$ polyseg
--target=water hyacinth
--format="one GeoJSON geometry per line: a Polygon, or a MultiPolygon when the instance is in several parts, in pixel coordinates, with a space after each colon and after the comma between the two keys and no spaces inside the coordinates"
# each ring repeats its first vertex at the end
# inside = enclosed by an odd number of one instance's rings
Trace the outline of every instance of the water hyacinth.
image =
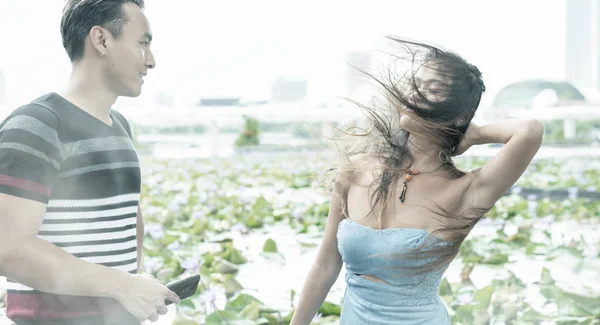
{"type": "Polygon", "coordinates": [[[159,270],[163,267],[164,263],[163,259],[158,257],[151,257],[146,259],[145,259],[143,264],[144,270],[148,273],[153,273],[159,270]]]}
{"type": "Polygon", "coordinates": [[[178,241],[174,241],[174,242],[168,245],[167,248],[169,251],[173,252],[178,251],[181,247],[181,243],[178,241]]]}
{"type": "Polygon", "coordinates": [[[304,216],[305,210],[304,208],[300,207],[295,207],[291,214],[292,217],[296,220],[298,220],[304,216]]]}
{"type": "Polygon", "coordinates": [[[182,261],[180,264],[182,268],[190,272],[196,273],[199,269],[202,266],[203,262],[200,262],[198,258],[189,257],[182,261]]]}
{"type": "Polygon", "coordinates": [[[164,229],[162,225],[158,224],[146,224],[144,228],[145,228],[145,233],[150,235],[153,239],[160,239],[164,237],[164,229]]]}
{"type": "Polygon", "coordinates": [[[184,205],[189,201],[189,194],[185,195],[187,194],[185,192],[178,195],[169,203],[168,208],[170,211],[175,212],[179,212],[184,205]]]}
{"type": "MultiPolygon", "coordinates": [[[[238,194],[238,198],[241,204],[248,204],[252,203],[255,199],[255,197],[249,192],[251,191],[242,191],[242,192],[238,194]]],[[[235,194],[231,195],[227,195],[230,196],[234,196],[235,194]]]]}
{"type": "Polygon", "coordinates": [[[504,225],[503,231],[506,236],[512,236],[516,235],[519,231],[518,227],[515,224],[508,222],[504,225]]]}
{"type": "Polygon", "coordinates": [[[548,225],[554,222],[555,220],[555,216],[551,214],[549,214],[542,218],[537,222],[539,224],[548,225]]]}
{"type": "Polygon", "coordinates": [[[194,219],[201,219],[205,217],[205,213],[201,210],[196,210],[198,211],[194,211],[191,215],[191,218],[194,219]]]}
{"type": "Polygon", "coordinates": [[[537,195],[533,194],[529,194],[527,197],[528,209],[529,213],[534,214],[535,214],[538,206],[537,197],[537,195]]]}
{"type": "Polygon", "coordinates": [[[203,191],[200,191],[197,196],[199,204],[200,203],[205,203],[207,201],[208,197],[207,193],[203,191]]]}
{"type": "Polygon", "coordinates": [[[244,233],[248,231],[248,229],[245,224],[240,223],[236,223],[231,227],[231,231],[234,232],[239,232],[244,233]]]}
{"type": "Polygon", "coordinates": [[[216,183],[212,182],[205,184],[206,191],[210,193],[213,192],[213,193],[218,191],[219,187],[216,183]]]}
{"type": "Polygon", "coordinates": [[[172,212],[176,212],[180,211],[181,208],[183,204],[181,202],[177,201],[173,201],[168,205],[168,209],[172,212]]]}
{"type": "MultiPolygon", "coordinates": [[[[171,269],[173,280],[198,272],[203,274],[202,293],[193,297],[194,313],[187,307],[177,311],[192,319],[191,323],[204,324],[215,308],[222,313],[247,324],[280,324],[279,320],[291,312],[289,294],[291,289],[298,290],[304,277],[294,274],[303,266],[297,264],[303,254],[313,254],[319,245],[306,245],[308,238],[320,238],[326,221],[329,197],[313,187],[314,181],[330,162],[313,154],[287,155],[283,157],[245,157],[243,164],[220,159],[201,160],[145,161],[147,175],[164,174],[159,187],[144,182],[144,194],[156,190],[159,195],[143,198],[146,223],[145,254],[156,258],[144,258],[143,270],[171,269]],[[273,262],[260,255],[266,238],[274,238],[286,262],[273,262]],[[284,284],[281,288],[273,288],[273,277],[265,277],[264,267],[278,267],[284,284]],[[169,210],[183,197],[191,199],[177,203],[188,218],[169,210]],[[251,293],[266,304],[260,307],[251,305],[251,293]],[[267,317],[264,310],[277,310],[273,318],[267,317]],[[191,179],[182,180],[186,173],[191,179]]],[[[600,231],[595,211],[600,211],[600,203],[583,200],[574,194],[565,202],[547,200],[537,196],[522,197],[524,188],[582,189],[600,185],[594,165],[600,171],[600,164],[595,160],[589,164],[578,161],[561,166],[561,160],[549,162],[541,160],[533,164],[507,196],[501,198],[492,211],[482,219],[465,244],[465,249],[456,263],[459,274],[450,269],[448,278],[451,283],[444,299],[452,310],[452,324],[471,324],[481,300],[475,292],[487,284],[494,287],[491,305],[503,291],[518,300],[516,307],[519,312],[526,309],[522,302],[545,299],[539,287],[531,286],[526,290],[514,282],[530,278],[518,272],[530,272],[535,268],[524,266],[522,271],[513,268],[523,261],[540,258],[553,265],[563,251],[574,259],[581,255],[591,260],[582,267],[596,263],[600,242],[580,239],[582,230],[600,231]],[[473,268],[471,275],[475,287],[461,282],[460,271],[465,265],[466,258],[473,268]],[[570,176],[568,166],[579,166],[587,182],[584,187],[573,183],[583,176],[570,176]],[[516,274],[513,283],[503,275],[494,280],[495,275],[508,270],[516,274]],[[564,220],[570,220],[580,228],[565,227],[564,220]]],[[[556,323],[559,313],[555,310],[546,309],[540,316],[528,316],[530,324],[556,323]]],[[[503,321],[503,309],[500,303],[488,308],[491,323],[503,321]]],[[[457,165],[482,166],[486,160],[457,157],[457,165]]],[[[345,282],[338,281],[332,291],[333,301],[341,301],[345,282]]],[[[567,278],[572,282],[594,282],[582,276],[588,271],[567,278]]],[[[560,297],[549,297],[546,305],[556,305],[560,297]]],[[[316,316],[315,320],[320,322],[336,316],[316,316]]],[[[520,322],[527,323],[520,312],[514,316],[520,322]]]]}
{"type": "Polygon", "coordinates": [[[148,207],[144,207],[144,214],[147,215],[157,215],[164,210],[160,207],[154,206],[146,206],[148,207]]]}
{"type": "Polygon", "coordinates": [[[576,187],[570,187],[568,190],[570,200],[574,200],[578,198],[579,189],[576,187]]]}
{"type": "Polygon", "coordinates": [[[227,301],[226,294],[225,296],[226,290],[222,286],[212,285],[199,295],[198,300],[201,303],[205,304],[208,313],[211,313],[219,309],[223,309],[227,301]]]}
{"type": "Polygon", "coordinates": [[[473,301],[473,295],[474,294],[466,292],[468,293],[463,293],[458,295],[456,301],[458,305],[464,305],[471,304],[473,301]]]}

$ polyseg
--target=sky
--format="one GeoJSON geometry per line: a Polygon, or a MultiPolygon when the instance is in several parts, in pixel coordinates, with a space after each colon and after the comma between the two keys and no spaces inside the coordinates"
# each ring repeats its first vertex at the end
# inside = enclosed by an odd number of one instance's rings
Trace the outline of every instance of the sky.
{"type": "MultiPolygon", "coordinates": [[[[489,101],[494,92],[508,83],[522,79],[537,78],[563,79],[565,75],[565,0],[452,0],[372,0],[368,1],[342,0],[146,0],[146,15],[150,21],[154,37],[152,46],[158,66],[146,77],[142,96],[128,102],[151,103],[158,91],[174,96],[176,105],[190,105],[202,97],[231,96],[253,99],[269,99],[272,82],[280,76],[299,77],[308,80],[308,97],[318,100],[344,94],[346,73],[345,57],[349,51],[373,51],[381,48],[386,33],[431,42],[455,51],[480,68],[489,90],[483,101],[489,101]]],[[[61,89],[70,74],[70,64],[61,43],[59,28],[63,0],[0,0],[0,37],[2,44],[0,67],[5,79],[5,97],[9,105],[19,105],[47,92],[61,89]]]]}

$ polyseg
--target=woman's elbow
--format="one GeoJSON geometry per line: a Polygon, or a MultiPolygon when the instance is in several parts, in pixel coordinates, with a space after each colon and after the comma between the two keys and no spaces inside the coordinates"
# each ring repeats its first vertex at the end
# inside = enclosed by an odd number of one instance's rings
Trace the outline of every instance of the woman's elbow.
{"type": "Polygon", "coordinates": [[[544,126],[543,122],[540,121],[535,119],[528,119],[530,120],[526,120],[525,133],[528,139],[530,139],[534,142],[539,143],[541,143],[544,133],[544,126]]]}

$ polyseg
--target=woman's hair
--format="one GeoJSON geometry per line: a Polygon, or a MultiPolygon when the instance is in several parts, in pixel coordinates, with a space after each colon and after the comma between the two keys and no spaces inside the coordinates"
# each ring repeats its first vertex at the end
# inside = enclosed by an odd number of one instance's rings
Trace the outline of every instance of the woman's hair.
{"type": "MultiPolygon", "coordinates": [[[[383,214],[388,211],[388,201],[397,199],[393,190],[403,175],[411,166],[414,160],[408,145],[411,133],[419,138],[435,144],[439,151],[426,153],[439,158],[442,171],[452,178],[458,178],[466,174],[456,167],[451,157],[476,111],[485,88],[480,71],[455,53],[422,43],[393,37],[387,37],[400,47],[399,53],[393,55],[389,65],[379,78],[370,72],[360,71],[374,81],[383,100],[375,101],[370,106],[351,100],[363,109],[371,125],[365,130],[355,127],[342,131],[344,136],[337,141],[341,159],[335,173],[335,183],[343,184],[346,189],[355,182],[354,177],[357,172],[366,171],[373,172],[374,180],[369,186],[371,195],[370,200],[372,208],[368,215],[374,216],[379,228],[383,214]],[[436,76],[445,81],[443,99],[431,101],[431,96],[421,89],[414,73],[424,66],[435,71],[436,76]],[[352,157],[360,154],[366,154],[377,157],[379,163],[367,165],[352,157]],[[403,114],[411,114],[410,132],[400,127],[400,119],[403,114]],[[455,123],[458,119],[462,122],[458,127],[455,123]],[[413,109],[413,113],[406,113],[407,109],[413,109]]],[[[432,232],[416,251],[400,255],[410,258],[428,258],[428,262],[412,271],[426,272],[449,264],[456,256],[461,244],[475,224],[490,208],[470,209],[458,215],[450,213],[438,204],[430,200],[435,209],[427,208],[437,215],[443,227],[432,232]]],[[[347,214],[347,193],[337,193],[342,196],[343,210],[347,214]]]]}

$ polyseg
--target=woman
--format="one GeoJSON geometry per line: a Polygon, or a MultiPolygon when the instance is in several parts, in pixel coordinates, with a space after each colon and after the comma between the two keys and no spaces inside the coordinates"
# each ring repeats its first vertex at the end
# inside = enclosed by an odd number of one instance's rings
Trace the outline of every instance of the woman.
{"type": "Polygon", "coordinates": [[[386,110],[360,106],[367,112],[374,127],[370,132],[350,135],[355,139],[345,151],[335,177],[329,215],[320,249],[307,277],[291,325],[309,324],[337,278],[344,262],[347,268],[346,289],[343,301],[340,324],[450,324],[450,318],[438,294],[438,288],[444,271],[456,256],[463,241],[478,221],[520,177],[540,147],[543,134],[543,124],[534,120],[509,120],[478,127],[471,123],[485,88],[480,71],[456,54],[429,45],[389,37],[411,56],[393,61],[411,64],[410,72],[396,78],[394,73],[387,73],[385,79],[375,78],[385,96],[386,110]],[[482,168],[467,173],[456,168],[451,157],[462,153],[472,146],[498,142],[505,146],[482,168]]]}

